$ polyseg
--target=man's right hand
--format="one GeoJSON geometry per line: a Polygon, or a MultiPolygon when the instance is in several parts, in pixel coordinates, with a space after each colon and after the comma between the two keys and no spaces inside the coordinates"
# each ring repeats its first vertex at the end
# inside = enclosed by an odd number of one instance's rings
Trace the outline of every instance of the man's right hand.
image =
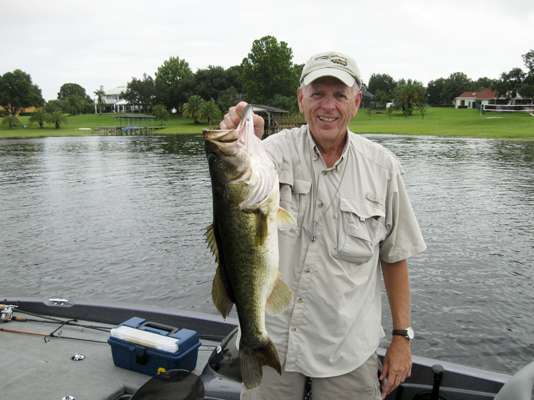
{"type": "MultiPolygon", "coordinates": [[[[228,111],[224,116],[223,120],[220,122],[219,127],[221,129],[235,129],[239,125],[240,121],[245,109],[248,104],[244,101],[240,101],[236,106],[230,107],[228,111]]],[[[260,116],[256,114],[253,114],[254,129],[257,137],[260,138],[264,135],[264,119],[260,116]]]]}

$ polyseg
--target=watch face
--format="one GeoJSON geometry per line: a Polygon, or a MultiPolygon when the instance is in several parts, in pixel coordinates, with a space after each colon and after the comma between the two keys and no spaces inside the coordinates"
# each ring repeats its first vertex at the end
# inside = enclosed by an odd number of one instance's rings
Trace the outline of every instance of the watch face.
{"type": "Polygon", "coordinates": [[[410,327],[409,326],[406,330],[407,337],[411,340],[413,340],[415,336],[414,334],[414,330],[410,327]]]}

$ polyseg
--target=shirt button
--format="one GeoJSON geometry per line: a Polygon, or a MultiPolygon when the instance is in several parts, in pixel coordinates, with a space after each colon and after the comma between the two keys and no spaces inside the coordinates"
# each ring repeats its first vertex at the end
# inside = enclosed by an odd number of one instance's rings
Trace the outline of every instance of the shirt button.
{"type": "Polygon", "coordinates": [[[322,208],[324,204],[323,202],[319,200],[318,205],[319,208],[322,208]]]}
{"type": "Polygon", "coordinates": [[[291,329],[292,332],[296,332],[296,328],[294,327],[292,328],[291,329]]]}
{"type": "Polygon", "coordinates": [[[300,297],[296,300],[300,303],[304,302],[302,301],[304,300],[300,297]]]}

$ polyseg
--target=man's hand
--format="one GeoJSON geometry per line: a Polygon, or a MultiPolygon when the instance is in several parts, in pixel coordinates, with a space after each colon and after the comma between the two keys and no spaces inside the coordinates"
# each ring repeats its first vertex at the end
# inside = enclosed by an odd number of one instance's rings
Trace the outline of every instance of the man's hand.
{"type": "Polygon", "coordinates": [[[411,352],[411,344],[407,339],[401,336],[393,336],[391,344],[389,346],[384,359],[383,368],[379,378],[381,382],[382,394],[383,399],[408,378],[411,374],[412,361],[411,352]]]}
{"type": "MultiPolygon", "coordinates": [[[[244,101],[240,101],[236,106],[230,107],[228,111],[224,116],[223,120],[220,122],[219,127],[221,129],[232,129],[236,128],[239,124],[242,116],[245,109],[248,104],[244,101]]],[[[264,121],[262,117],[256,114],[253,114],[254,129],[257,137],[260,138],[263,136],[264,130],[264,121]]]]}

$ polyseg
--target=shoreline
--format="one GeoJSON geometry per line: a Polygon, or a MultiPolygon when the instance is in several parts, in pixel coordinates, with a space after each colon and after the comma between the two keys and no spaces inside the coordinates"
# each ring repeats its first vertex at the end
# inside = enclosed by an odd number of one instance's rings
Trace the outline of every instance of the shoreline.
{"type": "MultiPolygon", "coordinates": [[[[357,132],[352,131],[354,134],[358,134],[372,136],[396,136],[400,137],[429,138],[437,138],[470,139],[493,140],[520,141],[534,141],[534,133],[530,136],[507,136],[485,135],[481,134],[475,135],[453,134],[429,133],[409,133],[403,132],[399,133],[385,132],[369,132],[361,131],[357,132]]],[[[58,138],[75,137],[97,137],[101,138],[106,137],[159,137],[170,136],[193,135],[200,135],[202,132],[167,132],[148,135],[114,135],[78,134],[68,134],[68,133],[56,135],[23,135],[3,136],[0,130],[0,141],[5,140],[36,139],[58,138]]]]}
{"type": "MultiPolygon", "coordinates": [[[[534,117],[527,114],[511,113],[503,115],[492,113],[481,114],[479,110],[429,107],[422,118],[418,113],[407,118],[397,112],[391,115],[383,113],[371,113],[363,108],[350,123],[348,128],[355,133],[406,136],[419,136],[500,139],[534,140],[534,117]]],[[[57,129],[48,126],[44,128],[28,127],[8,129],[0,127],[0,139],[42,138],[46,137],[101,136],[108,136],[93,133],[99,128],[117,125],[116,115],[110,114],[86,114],[68,117],[68,122],[64,127],[57,129]]],[[[178,135],[185,134],[200,134],[204,128],[209,128],[208,124],[194,124],[191,120],[179,117],[168,119],[165,126],[154,126],[155,130],[152,136],[178,135]]],[[[20,117],[22,124],[28,125],[28,117],[20,117]]]]}

